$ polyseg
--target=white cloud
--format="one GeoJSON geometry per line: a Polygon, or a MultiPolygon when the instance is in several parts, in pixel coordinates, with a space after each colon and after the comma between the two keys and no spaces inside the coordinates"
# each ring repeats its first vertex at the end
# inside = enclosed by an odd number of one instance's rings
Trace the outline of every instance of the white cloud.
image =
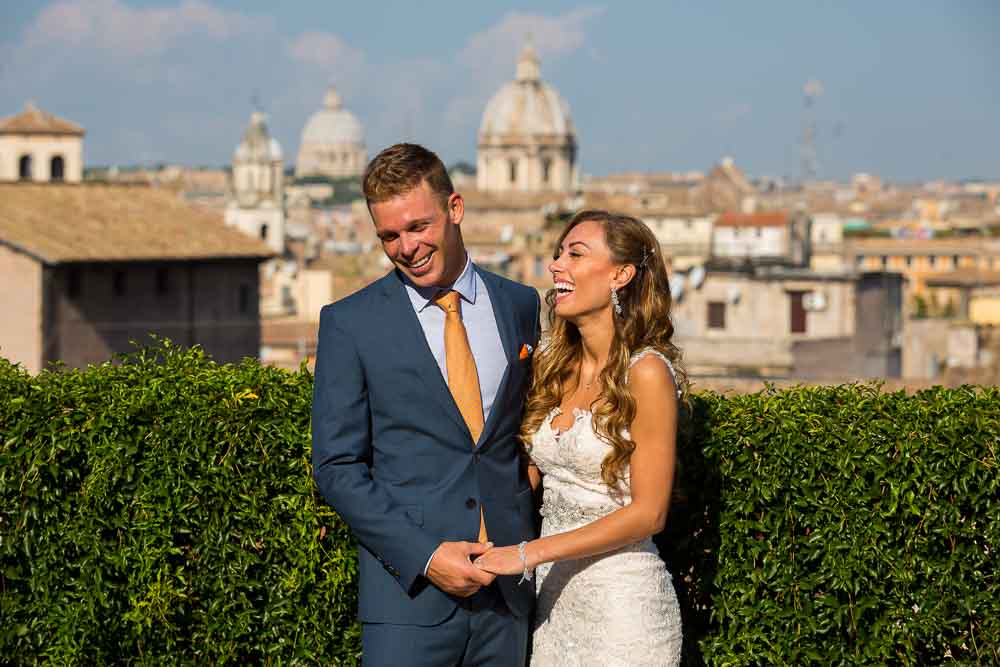
{"type": "Polygon", "coordinates": [[[598,7],[585,7],[572,10],[562,15],[550,16],[514,12],[506,15],[499,23],[471,36],[457,56],[457,61],[466,71],[463,79],[467,84],[461,93],[453,98],[445,111],[445,121],[455,129],[478,128],[481,113],[491,95],[505,82],[513,79],[517,57],[529,39],[540,57],[543,78],[546,63],[580,51],[587,42],[587,29],[590,23],[601,16],[605,10],[598,7]]]}
{"type": "Polygon", "coordinates": [[[306,32],[294,39],[290,45],[291,56],[300,63],[312,65],[335,71],[339,70],[354,72],[361,70],[366,64],[366,59],[363,52],[350,46],[335,34],[320,32],[306,32]]]}
{"type": "Polygon", "coordinates": [[[530,35],[543,66],[574,53],[587,53],[588,27],[604,10],[597,8],[576,9],[556,16],[510,12],[494,25],[465,39],[450,55],[436,59],[373,60],[366,51],[335,33],[313,30],[291,35],[281,33],[272,18],[219,8],[207,0],[183,0],[172,5],[133,7],[124,0],[57,0],[43,9],[14,42],[0,45],[0,51],[14,54],[0,71],[0,99],[16,107],[0,108],[0,115],[15,112],[25,99],[35,99],[45,109],[81,123],[88,129],[86,160],[93,164],[140,161],[180,161],[196,164],[227,163],[250,114],[252,97],[257,96],[270,116],[270,127],[293,161],[301,129],[309,115],[320,107],[327,85],[336,84],[347,106],[365,124],[370,154],[399,139],[418,140],[438,150],[447,161],[473,158],[479,120],[485,103],[503,82],[513,79],[516,56],[530,35]]]}
{"type": "Polygon", "coordinates": [[[175,7],[133,8],[118,0],[60,0],[42,11],[24,36],[27,47],[51,47],[55,44],[94,49],[127,58],[142,55],[154,55],[177,43],[185,41],[197,34],[220,40],[255,31],[274,29],[270,19],[246,16],[239,13],[220,10],[200,0],[186,0],[175,7]]]}
{"type": "Polygon", "coordinates": [[[587,7],[573,10],[561,16],[548,16],[536,14],[509,13],[497,24],[471,36],[458,55],[458,61],[468,67],[490,75],[511,74],[517,55],[529,38],[543,61],[548,56],[562,56],[577,50],[585,44],[587,24],[603,14],[603,8],[587,7]]]}

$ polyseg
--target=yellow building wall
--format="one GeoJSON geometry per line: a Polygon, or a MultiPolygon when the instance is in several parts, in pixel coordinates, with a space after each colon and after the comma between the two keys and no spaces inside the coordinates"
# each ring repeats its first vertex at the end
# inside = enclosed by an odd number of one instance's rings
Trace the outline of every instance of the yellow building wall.
{"type": "Polygon", "coordinates": [[[976,297],[970,300],[970,319],[977,324],[1000,324],[1000,296],[976,297]]]}

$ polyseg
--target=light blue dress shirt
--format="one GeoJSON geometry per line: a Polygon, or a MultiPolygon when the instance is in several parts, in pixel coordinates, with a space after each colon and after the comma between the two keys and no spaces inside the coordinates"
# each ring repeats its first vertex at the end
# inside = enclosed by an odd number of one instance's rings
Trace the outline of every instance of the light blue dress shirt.
{"type": "MultiPolygon", "coordinates": [[[[461,314],[477,369],[484,417],[484,423],[488,419],[507,365],[507,361],[487,288],[467,254],[467,260],[463,271],[451,288],[460,294],[461,314]]],[[[446,382],[448,377],[444,341],[445,312],[432,301],[443,289],[439,287],[418,287],[409,282],[404,275],[405,287],[431,351],[446,382]]]]}
{"type": "MultiPolygon", "coordinates": [[[[469,255],[463,270],[451,288],[460,294],[461,314],[477,369],[485,424],[494,403],[507,363],[489,294],[484,282],[473,267],[469,255]]],[[[405,287],[430,349],[446,382],[448,378],[444,339],[445,312],[432,301],[443,289],[439,287],[419,287],[412,284],[403,273],[405,287]]],[[[425,577],[437,549],[429,557],[424,569],[425,577]]]]}

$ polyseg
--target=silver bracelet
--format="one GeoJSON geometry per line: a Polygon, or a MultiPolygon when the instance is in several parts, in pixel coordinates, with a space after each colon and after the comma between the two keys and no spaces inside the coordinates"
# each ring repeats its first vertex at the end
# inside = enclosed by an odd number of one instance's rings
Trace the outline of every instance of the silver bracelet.
{"type": "Polygon", "coordinates": [[[533,577],[533,572],[527,567],[526,551],[527,541],[523,541],[518,544],[518,554],[522,564],[523,568],[521,579],[518,581],[518,586],[526,581],[530,582],[533,577]]]}

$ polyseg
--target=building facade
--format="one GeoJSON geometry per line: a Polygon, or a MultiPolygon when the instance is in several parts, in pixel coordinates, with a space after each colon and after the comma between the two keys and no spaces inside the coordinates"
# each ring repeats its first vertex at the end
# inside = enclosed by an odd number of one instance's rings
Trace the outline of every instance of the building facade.
{"type": "Polygon", "coordinates": [[[739,269],[708,270],[698,285],[688,285],[677,295],[673,311],[677,344],[684,350],[685,364],[694,375],[723,376],[821,378],[843,379],[901,376],[902,281],[899,276],[884,273],[862,274],[851,273],[819,274],[803,269],[750,267],[739,269]]]}
{"type": "Polygon", "coordinates": [[[72,367],[107,361],[112,354],[132,351],[132,342],[148,343],[151,332],[183,345],[200,345],[219,361],[228,362],[259,354],[260,338],[258,265],[272,253],[266,245],[226,227],[217,215],[194,208],[168,192],[133,186],[83,185],[11,185],[0,185],[0,283],[0,311],[5,312],[6,324],[0,328],[0,355],[35,373],[56,360],[72,367]]]}
{"type": "Polygon", "coordinates": [[[78,183],[82,180],[83,164],[83,148],[82,141],[85,131],[78,125],[40,110],[33,103],[28,103],[22,113],[0,120],[0,181],[45,182],[57,182],[78,183]]]}

